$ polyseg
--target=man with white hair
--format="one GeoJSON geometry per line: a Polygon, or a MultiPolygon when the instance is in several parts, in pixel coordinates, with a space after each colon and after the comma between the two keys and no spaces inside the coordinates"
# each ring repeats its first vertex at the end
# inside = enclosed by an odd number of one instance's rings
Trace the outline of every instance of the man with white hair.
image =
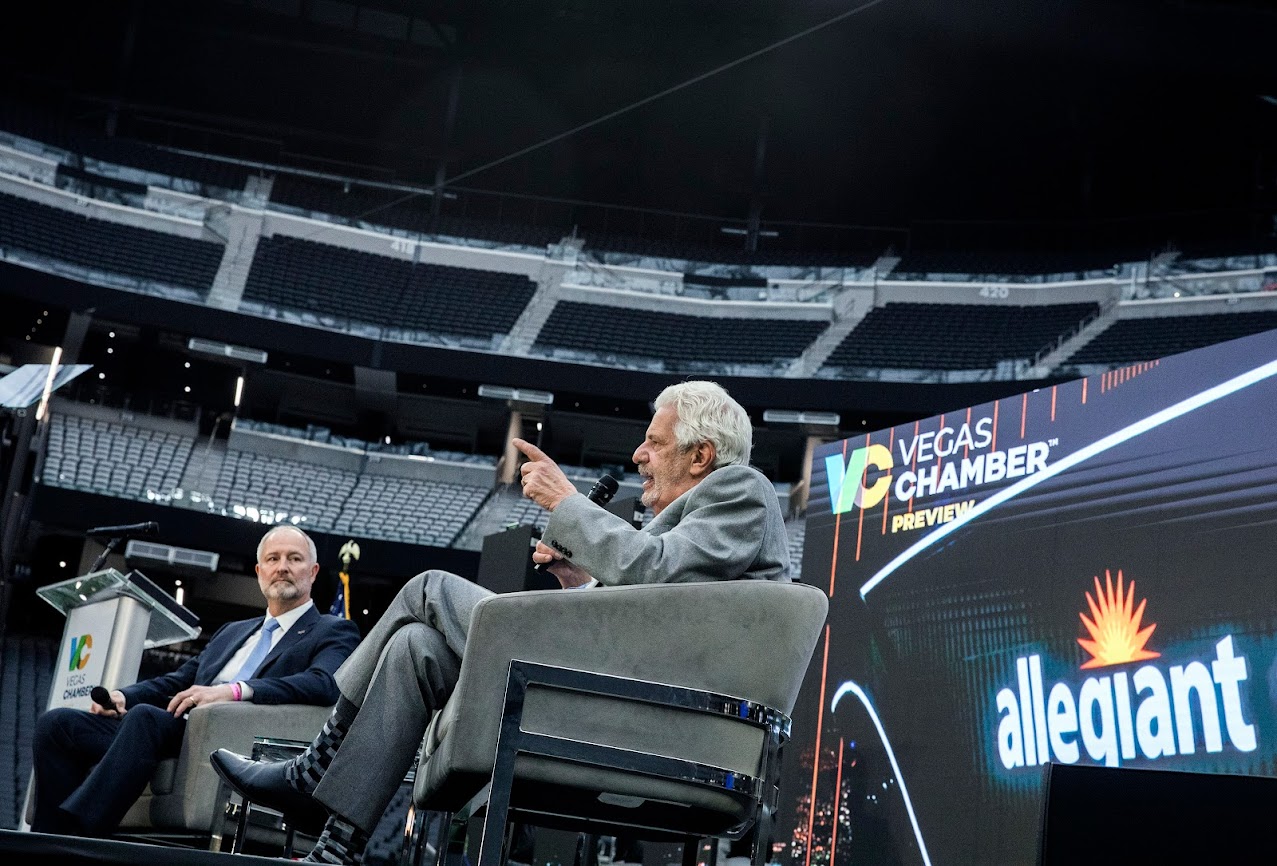
{"type": "MultiPolygon", "coordinates": [[[[524,494],[551,513],[533,555],[567,590],[602,585],[754,579],[787,580],[788,548],[785,526],[773,484],[749,463],[753,431],[746,411],[716,383],[691,380],[665,388],[654,402],[655,413],[633,458],[643,479],[642,501],[655,515],[641,530],[586,498],[541,449],[519,438],[513,443],[528,460],[519,468],[524,494]]],[[[427,571],[410,579],[336,677],[342,694],[332,716],[306,752],[289,761],[256,763],[223,749],[210,756],[215,768],[245,799],[307,820],[320,804],[327,813],[325,828],[306,862],[360,864],[367,841],[409,768],[433,712],[443,706],[457,680],[474,605],[491,593],[466,579],[443,571],[427,571]]]]}

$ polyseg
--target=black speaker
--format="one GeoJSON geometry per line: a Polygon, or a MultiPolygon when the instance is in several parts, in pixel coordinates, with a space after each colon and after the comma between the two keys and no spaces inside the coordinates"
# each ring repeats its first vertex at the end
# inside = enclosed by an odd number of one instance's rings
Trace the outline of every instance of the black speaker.
{"type": "Polygon", "coordinates": [[[520,525],[486,536],[483,541],[475,582],[494,593],[502,593],[535,589],[559,589],[558,580],[547,571],[535,571],[531,557],[534,541],[534,527],[530,525],[520,525]]]}
{"type": "Polygon", "coordinates": [[[637,528],[641,525],[641,512],[642,506],[638,496],[628,496],[620,499],[614,499],[605,507],[609,512],[621,517],[629,522],[637,528]]]}
{"type": "Polygon", "coordinates": [[[1274,861],[1274,842],[1267,824],[1277,812],[1277,777],[1207,773],[1157,769],[1050,764],[1045,769],[1044,792],[1038,866],[1100,866],[1104,864],[1255,864],[1274,861]]]}
{"type": "MultiPolygon", "coordinates": [[[[540,589],[559,589],[560,585],[555,577],[547,571],[536,571],[531,560],[532,549],[535,545],[536,531],[532,525],[518,525],[484,537],[475,582],[495,593],[540,589]]],[[[628,521],[637,528],[641,525],[641,504],[638,497],[630,496],[620,499],[614,499],[605,507],[608,511],[628,521]]]]}

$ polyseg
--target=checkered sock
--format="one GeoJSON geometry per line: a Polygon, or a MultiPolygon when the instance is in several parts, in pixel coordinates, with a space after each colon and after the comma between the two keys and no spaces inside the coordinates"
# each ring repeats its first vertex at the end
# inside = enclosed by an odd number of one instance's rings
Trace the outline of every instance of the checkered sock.
{"type": "Polygon", "coordinates": [[[362,863],[364,850],[368,843],[370,837],[356,826],[340,816],[331,815],[315,845],[302,862],[337,864],[344,866],[358,866],[362,863]]]}
{"type": "Polygon", "coordinates": [[[357,713],[357,707],[342,696],[320,732],[304,752],[289,762],[285,770],[286,779],[297,791],[312,794],[327,769],[357,713]]]}

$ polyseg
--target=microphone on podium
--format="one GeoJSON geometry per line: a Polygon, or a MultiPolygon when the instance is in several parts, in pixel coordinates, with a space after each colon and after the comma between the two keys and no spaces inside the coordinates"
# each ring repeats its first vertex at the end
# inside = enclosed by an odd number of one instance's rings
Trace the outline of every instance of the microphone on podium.
{"type": "Polygon", "coordinates": [[[109,540],[89,570],[92,574],[103,566],[109,556],[125,538],[143,535],[156,535],[159,531],[159,524],[155,521],[147,521],[138,523],[123,525],[102,526],[89,529],[85,532],[86,537],[95,538],[110,536],[109,540]]]}
{"type": "MultiPolygon", "coordinates": [[[[587,498],[592,502],[601,507],[606,506],[611,500],[619,488],[619,483],[612,475],[605,474],[596,481],[587,494],[587,498]]],[[[535,563],[534,571],[541,572],[550,563],[535,563]]]]}
{"type": "Polygon", "coordinates": [[[87,530],[85,534],[89,536],[115,536],[138,535],[154,535],[159,533],[159,524],[155,521],[147,521],[133,524],[95,527],[87,530]]]}

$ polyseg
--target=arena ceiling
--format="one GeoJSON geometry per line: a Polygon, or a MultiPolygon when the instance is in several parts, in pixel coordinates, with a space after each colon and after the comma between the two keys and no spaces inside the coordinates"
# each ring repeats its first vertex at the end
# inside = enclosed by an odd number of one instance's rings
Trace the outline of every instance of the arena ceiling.
{"type": "Polygon", "coordinates": [[[515,0],[428,3],[405,0],[135,0],[130,4],[33,4],[22,27],[6,27],[0,67],[6,99],[102,128],[113,111],[121,135],[349,174],[416,183],[434,183],[440,163],[454,185],[741,219],[757,206],[763,219],[910,227],[937,221],[1093,222],[1114,227],[1166,213],[1270,235],[1277,187],[1277,17],[1269,2],[1126,2],[1122,0],[695,0],[515,0]]]}

